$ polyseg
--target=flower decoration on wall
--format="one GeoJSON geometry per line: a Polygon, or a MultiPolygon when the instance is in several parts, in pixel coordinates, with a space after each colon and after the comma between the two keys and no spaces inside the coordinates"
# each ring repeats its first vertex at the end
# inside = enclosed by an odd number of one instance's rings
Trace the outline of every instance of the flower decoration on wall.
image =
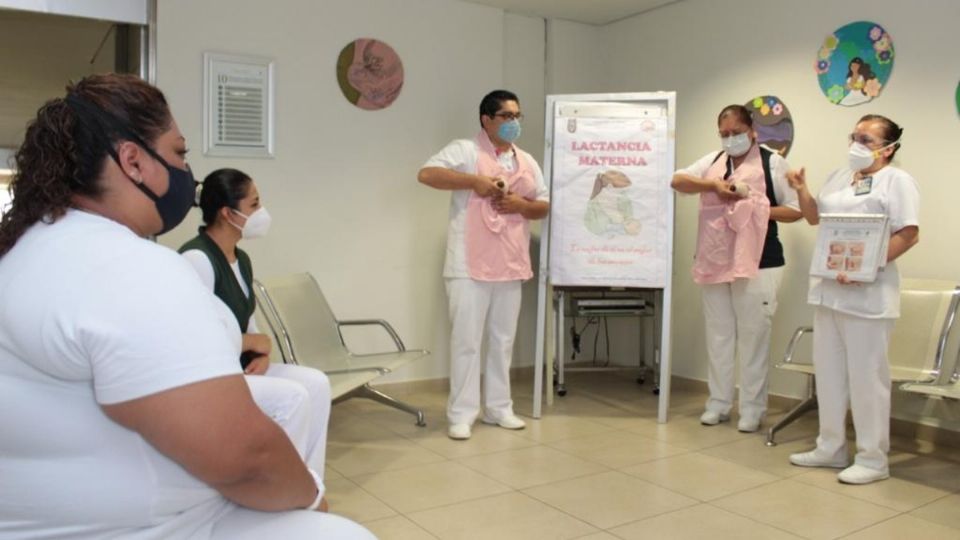
{"type": "Polygon", "coordinates": [[[891,74],[895,54],[892,39],[888,32],[878,24],[866,21],[859,21],[843,26],[827,37],[818,50],[815,68],[821,90],[831,103],[846,106],[854,106],[869,102],[880,95],[891,74]]]}
{"type": "Polygon", "coordinates": [[[402,62],[394,49],[384,42],[374,39],[362,38],[349,43],[340,53],[337,64],[337,77],[339,86],[347,100],[361,109],[374,110],[386,108],[396,100],[403,86],[404,75],[402,62]]]}
{"type": "Polygon", "coordinates": [[[831,103],[837,104],[845,98],[846,92],[843,86],[838,85],[834,85],[827,90],[826,94],[831,103]]]}
{"type": "Polygon", "coordinates": [[[776,151],[785,157],[789,151],[794,137],[794,129],[791,115],[785,104],[776,96],[765,95],[757,97],[745,103],[745,107],[750,111],[753,119],[758,142],[776,151]]]}

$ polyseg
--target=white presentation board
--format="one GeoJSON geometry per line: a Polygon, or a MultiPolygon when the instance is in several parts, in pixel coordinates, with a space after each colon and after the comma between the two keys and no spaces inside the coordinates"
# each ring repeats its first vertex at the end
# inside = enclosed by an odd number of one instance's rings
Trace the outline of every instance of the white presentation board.
{"type": "Polygon", "coordinates": [[[651,289],[659,294],[659,387],[658,422],[666,422],[670,393],[671,362],[670,337],[674,196],[669,184],[675,164],[675,92],[548,95],[546,102],[544,177],[551,190],[551,212],[542,225],[538,287],[533,417],[541,417],[546,356],[547,287],[579,286],[651,289]]]}
{"type": "Polygon", "coordinates": [[[667,234],[669,211],[673,199],[668,180],[673,171],[673,148],[666,104],[653,103],[589,102],[557,101],[555,108],[553,136],[549,281],[555,286],[609,286],[639,288],[663,288],[667,282],[671,239],[667,234]]]}

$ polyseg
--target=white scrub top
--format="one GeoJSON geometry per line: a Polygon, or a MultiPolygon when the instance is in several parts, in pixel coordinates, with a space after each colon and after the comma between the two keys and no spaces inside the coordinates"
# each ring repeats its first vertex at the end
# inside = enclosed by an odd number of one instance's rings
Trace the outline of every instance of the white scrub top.
{"type": "MultiPolygon", "coordinates": [[[[846,168],[832,172],[817,197],[818,211],[822,214],[832,213],[883,214],[888,217],[891,235],[908,226],[919,226],[919,190],[916,180],[903,170],[888,166],[872,174],[870,193],[857,195],[853,183],[853,171],[846,168]]],[[[844,285],[834,280],[811,277],[808,298],[808,303],[829,308],[845,313],[866,318],[898,318],[900,313],[899,275],[895,262],[889,262],[878,274],[874,282],[855,285],[844,285]]]]}

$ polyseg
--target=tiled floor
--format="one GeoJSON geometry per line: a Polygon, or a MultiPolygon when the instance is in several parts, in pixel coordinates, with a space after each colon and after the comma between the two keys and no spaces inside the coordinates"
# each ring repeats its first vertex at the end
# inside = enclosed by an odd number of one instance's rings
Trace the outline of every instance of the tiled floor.
{"type": "MultiPolygon", "coordinates": [[[[329,440],[327,482],[331,510],[363,523],[383,540],[456,539],[738,539],[843,538],[881,540],[889,538],[960,539],[960,450],[942,447],[920,455],[908,441],[893,441],[890,480],[866,486],[839,485],[833,471],[795,468],[788,463],[787,454],[812,447],[817,425],[813,414],[781,432],[778,447],[766,448],[762,434],[740,434],[732,422],[708,428],[697,423],[705,395],[674,391],[669,423],[656,424],[656,401],[648,386],[638,386],[629,374],[583,373],[570,375],[568,396],[558,399],[539,421],[529,419],[525,430],[515,432],[478,424],[470,441],[452,441],[445,436],[445,391],[422,391],[397,396],[424,408],[429,426],[417,428],[411,416],[359,399],[334,406],[329,440]]],[[[522,382],[514,386],[517,413],[530,411],[530,387],[522,382]]],[[[770,411],[773,419],[784,411],[770,411]]]]}

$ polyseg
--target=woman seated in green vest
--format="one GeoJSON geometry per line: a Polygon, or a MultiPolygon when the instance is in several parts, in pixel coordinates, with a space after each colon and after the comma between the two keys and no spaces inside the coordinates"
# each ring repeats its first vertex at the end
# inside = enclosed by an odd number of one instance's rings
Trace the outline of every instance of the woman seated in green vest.
{"type": "Polygon", "coordinates": [[[302,366],[270,362],[271,341],[268,336],[259,332],[254,317],[256,302],[252,293],[253,271],[249,256],[236,246],[240,240],[264,237],[269,229],[271,218],[261,203],[257,187],[249,176],[235,169],[219,169],[209,174],[203,181],[199,203],[204,224],[196,237],[184,244],[179,251],[195,269],[203,283],[231,309],[240,328],[243,340],[241,362],[253,397],[261,409],[285,429],[311,469],[322,476],[324,469],[326,438],[331,404],[329,379],[322,371],[302,366]]]}

